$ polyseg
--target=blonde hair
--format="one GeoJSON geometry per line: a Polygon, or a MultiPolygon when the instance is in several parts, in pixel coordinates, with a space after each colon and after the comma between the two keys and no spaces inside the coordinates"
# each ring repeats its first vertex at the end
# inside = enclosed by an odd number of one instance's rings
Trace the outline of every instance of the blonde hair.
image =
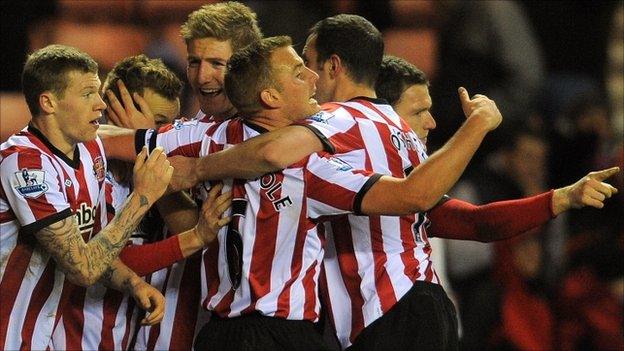
{"type": "Polygon", "coordinates": [[[256,14],[247,6],[238,2],[229,1],[221,3],[205,5],[190,14],[187,21],[181,27],[181,34],[187,44],[193,40],[205,38],[214,38],[220,41],[224,41],[229,40],[233,51],[241,49],[262,38],[262,33],[257,23],[256,14]]]}

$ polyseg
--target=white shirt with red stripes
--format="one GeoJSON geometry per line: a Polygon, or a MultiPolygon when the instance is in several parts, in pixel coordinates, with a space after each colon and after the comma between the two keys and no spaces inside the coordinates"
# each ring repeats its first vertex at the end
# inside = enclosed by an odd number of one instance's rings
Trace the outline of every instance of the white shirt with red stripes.
{"type": "MultiPolygon", "coordinates": [[[[329,305],[339,340],[344,348],[348,347],[362,329],[387,312],[412,286],[415,281],[439,283],[430,257],[431,251],[426,232],[428,221],[424,212],[399,217],[389,216],[343,216],[324,224],[328,243],[324,260],[329,305]]],[[[348,102],[324,104],[323,108],[338,117],[327,122],[343,132],[328,135],[332,144],[336,146],[336,155],[355,167],[400,178],[404,178],[414,168],[427,157],[424,147],[405,121],[401,119],[385,101],[378,99],[357,98],[348,102]]]]}
{"type": "Polygon", "coordinates": [[[2,185],[0,196],[0,296],[2,307],[0,311],[0,349],[10,350],[23,349],[44,349],[48,346],[54,325],[60,316],[56,308],[65,302],[76,286],[66,281],[64,273],[57,269],[54,261],[37,243],[34,234],[43,228],[67,217],[74,216],[85,240],[100,230],[106,219],[104,183],[106,166],[103,147],[99,139],[76,145],[73,161],[52,145],[39,131],[31,126],[10,138],[0,146],[0,178],[2,185]]]}
{"type": "MultiPolygon", "coordinates": [[[[378,177],[369,173],[356,172],[347,164],[336,158],[325,158],[315,154],[280,172],[271,173],[252,181],[236,183],[232,190],[234,201],[245,202],[236,228],[241,235],[243,244],[241,285],[233,290],[229,274],[225,252],[225,240],[228,228],[223,228],[218,235],[218,242],[204,250],[203,285],[204,307],[215,312],[222,317],[234,317],[257,311],[264,315],[289,319],[317,321],[319,312],[318,279],[323,252],[324,239],[311,219],[326,215],[342,214],[353,211],[362,195],[378,177]]],[[[178,129],[173,128],[151,136],[158,141],[147,140],[148,144],[163,146],[168,154],[176,153],[186,156],[201,156],[218,151],[260,134],[265,130],[239,119],[209,125],[201,139],[191,138],[184,140],[181,136],[190,134],[184,131],[185,125],[178,129]],[[201,145],[199,153],[185,145],[201,145]]],[[[233,185],[229,180],[228,187],[233,185]]]]}

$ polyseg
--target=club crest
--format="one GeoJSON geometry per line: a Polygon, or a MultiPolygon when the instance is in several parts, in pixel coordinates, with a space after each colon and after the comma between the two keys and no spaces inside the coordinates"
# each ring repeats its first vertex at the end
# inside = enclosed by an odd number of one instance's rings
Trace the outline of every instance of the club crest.
{"type": "Polygon", "coordinates": [[[93,173],[96,177],[97,181],[99,182],[103,181],[106,175],[106,170],[103,159],[100,155],[94,160],[93,167],[93,173]]]}
{"type": "Polygon", "coordinates": [[[18,172],[15,172],[16,184],[15,189],[24,197],[32,198],[36,198],[48,191],[49,187],[45,182],[45,171],[41,170],[30,170],[25,168],[18,172]]]}

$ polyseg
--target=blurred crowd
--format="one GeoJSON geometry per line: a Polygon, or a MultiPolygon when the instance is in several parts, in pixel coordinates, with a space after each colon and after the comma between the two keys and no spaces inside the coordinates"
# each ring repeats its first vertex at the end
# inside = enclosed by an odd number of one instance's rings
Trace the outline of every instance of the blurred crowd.
{"type": "MultiPolygon", "coordinates": [[[[461,180],[452,191],[453,196],[477,204],[532,195],[573,182],[590,171],[624,164],[623,134],[624,114],[624,5],[622,1],[559,1],[537,2],[503,1],[358,1],[336,0],[312,1],[243,1],[257,13],[265,36],[289,34],[299,51],[303,45],[307,28],[320,19],[338,13],[357,13],[369,19],[385,34],[387,53],[400,56],[420,67],[430,78],[436,129],[430,133],[429,154],[436,150],[455,132],[464,118],[455,92],[460,84],[472,92],[484,93],[495,101],[505,117],[504,125],[487,139],[461,180]]],[[[589,208],[569,212],[530,234],[494,244],[453,241],[437,242],[444,248],[436,258],[445,269],[445,286],[452,295],[460,316],[463,349],[619,349],[623,348],[624,272],[624,183],[622,175],[609,181],[621,191],[601,211],[589,208]]],[[[2,116],[2,140],[28,122],[28,114],[20,94],[19,76],[26,53],[54,42],[82,48],[99,62],[103,76],[120,58],[141,53],[160,58],[184,80],[186,67],[186,51],[178,29],[190,11],[209,1],[182,0],[178,1],[123,0],[107,1],[40,1],[3,2],[2,116]]],[[[191,117],[198,110],[195,99],[186,91],[181,114],[191,117]]]]}

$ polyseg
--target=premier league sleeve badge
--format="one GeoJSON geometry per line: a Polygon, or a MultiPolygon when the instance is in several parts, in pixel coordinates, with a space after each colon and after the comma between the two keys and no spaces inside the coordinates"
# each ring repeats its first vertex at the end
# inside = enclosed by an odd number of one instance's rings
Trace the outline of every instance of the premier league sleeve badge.
{"type": "Polygon", "coordinates": [[[18,172],[15,172],[16,184],[15,188],[23,197],[32,198],[36,198],[48,191],[49,187],[45,182],[45,171],[41,170],[30,170],[25,168],[18,172]]]}

